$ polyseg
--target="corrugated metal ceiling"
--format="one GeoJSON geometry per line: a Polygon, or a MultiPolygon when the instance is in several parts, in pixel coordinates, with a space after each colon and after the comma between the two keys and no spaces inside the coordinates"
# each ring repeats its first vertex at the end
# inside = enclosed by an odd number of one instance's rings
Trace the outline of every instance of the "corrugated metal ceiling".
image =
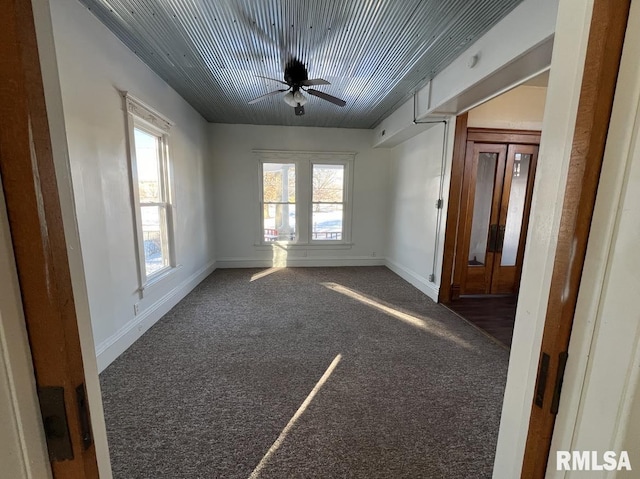
{"type": "Polygon", "coordinates": [[[418,88],[439,72],[479,37],[514,8],[522,0],[168,0],[80,0],[133,51],[210,122],[363,128],[372,128],[418,88]],[[313,88],[346,100],[347,105],[343,108],[309,95],[305,116],[296,116],[279,94],[250,106],[247,101],[284,86],[256,75],[282,79],[285,64],[290,57],[299,58],[307,67],[310,78],[324,78],[332,84],[313,88]]]}

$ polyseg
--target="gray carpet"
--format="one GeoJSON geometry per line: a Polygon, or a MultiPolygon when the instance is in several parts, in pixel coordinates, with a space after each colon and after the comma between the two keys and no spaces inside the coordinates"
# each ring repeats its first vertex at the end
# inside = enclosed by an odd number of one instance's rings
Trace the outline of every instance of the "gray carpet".
{"type": "Polygon", "coordinates": [[[436,304],[385,267],[364,268],[289,268],[249,281],[259,270],[217,270],[102,373],[101,379],[112,463],[115,479],[268,478],[491,478],[509,352],[448,310],[436,304]],[[332,373],[267,459],[261,461],[339,353],[342,357],[332,373]]]}

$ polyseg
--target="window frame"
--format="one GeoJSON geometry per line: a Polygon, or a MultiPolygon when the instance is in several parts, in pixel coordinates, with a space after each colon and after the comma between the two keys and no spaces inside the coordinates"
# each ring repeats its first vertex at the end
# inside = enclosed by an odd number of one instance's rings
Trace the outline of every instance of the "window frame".
{"type": "Polygon", "coordinates": [[[299,244],[300,229],[298,219],[299,212],[298,211],[299,179],[299,166],[294,162],[264,161],[260,161],[260,168],[259,181],[260,185],[259,189],[260,201],[260,222],[262,229],[261,237],[263,244],[299,244]],[[264,201],[264,164],[291,164],[294,166],[295,182],[295,202],[278,202],[264,201]],[[282,240],[266,241],[264,238],[264,206],[269,204],[280,205],[284,204],[293,205],[296,212],[296,223],[294,239],[293,241],[282,240]]]}
{"type": "Polygon", "coordinates": [[[256,223],[258,227],[255,246],[271,246],[276,245],[289,248],[306,247],[342,248],[351,246],[353,178],[353,171],[356,152],[320,152],[298,151],[258,150],[252,150],[257,159],[258,179],[258,215],[256,223]],[[265,241],[264,234],[264,220],[263,216],[264,208],[263,173],[265,163],[272,163],[295,164],[296,179],[296,232],[294,241],[265,241]],[[313,176],[313,165],[344,165],[343,190],[343,228],[341,240],[319,239],[313,239],[312,224],[313,192],[312,188],[313,176]]]}
{"type": "Polygon", "coordinates": [[[122,92],[126,107],[127,147],[129,163],[129,171],[133,214],[135,222],[135,238],[139,291],[141,298],[145,289],[171,274],[177,268],[175,249],[175,209],[173,177],[170,158],[169,137],[169,130],[175,124],[150,107],[126,92],[122,92]],[[161,202],[141,202],[138,179],[137,156],[135,140],[135,129],[140,130],[157,138],[158,144],[159,179],[160,183],[159,194],[161,202]],[[142,218],[142,210],[143,206],[157,206],[164,209],[167,237],[166,253],[167,265],[147,275],[142,218]]]}
{"type": "Polygon", "coordinates": [[[311,160],[309,167],[310,172],[309,181],[309,188],[310,188],[308,217],[309,221],[309,244],[316,244],[325,245],[332,244],[342,244],[350,242],[351,218],[350,213],[351,211],[349,198],[350,190],[351,167],[349,160],[329,159],[325,159],[320,161],[311,160]],[[313,169],[314,165],[337,165],[344,166],[343,177],[343,187],[342,202],[313,202],[313,169]],[[343,211],[343,226],[342,237],[340,240],[318,239],[313,239],[313,207],[315,203],[324,204],[338,204],[342,205],[343,211]]]}

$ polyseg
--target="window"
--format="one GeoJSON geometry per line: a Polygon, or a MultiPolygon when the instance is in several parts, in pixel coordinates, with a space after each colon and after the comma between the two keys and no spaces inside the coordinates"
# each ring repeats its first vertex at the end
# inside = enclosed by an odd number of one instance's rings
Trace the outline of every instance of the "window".
{"type": "Polygon", "coordinates": [[[296,228],[295,204],[296,168],[294,163],[263,163],[263,219],[264,241],[268,242],[284,240],[294,240],[296,228]]]}
{"type": "Polygon", "coordinates": [[[172,218],[171,188],[168,152],[168,132],[172,124],[135,98],[125,94],[129,132],[130,162],[134,210],[136,221],[136,229],[138,260],[141,288],[168,272],[175,264],[174,258],[172,218]]]}
{"type": "Polygon", "coordinates": [[[345,164],[313,164],[312,185],[312,239],[338,241],[342,240],[344,220],[344,192],[345,164]]]}
{"type": "Polygon", "coordinates": [[[289,244],[344,244],[350,241],[350,189],[349,182],[354,153],[321,153],[297,152],[255,151],[259,158],[260,170],[260,243],[285,242],[289,244]]]}

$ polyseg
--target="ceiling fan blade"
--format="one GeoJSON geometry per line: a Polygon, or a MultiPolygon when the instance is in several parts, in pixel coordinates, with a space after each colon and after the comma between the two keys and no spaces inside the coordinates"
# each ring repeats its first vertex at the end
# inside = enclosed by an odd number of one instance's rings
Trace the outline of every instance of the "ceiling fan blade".
{"type": "Polygon", "coordinates": [[[336,97],[320,91],[312,89],[305,90],[310,94],[330,102],[335,104],[341,107],[345,107],[346,103],[345,101],[336,97]]]}
{"type": "Polygon", "coordinates": [[[307,86],[328,85],[332,84],[331,83],[323,79],[319,78],[317,79],[310,79],[302,81],[302,85],[307,86]]]}
{"type": "Polygon", "coordinates": [[[258,78],[261,78],[270,80],[278,82],[283,84],[289,86],[287,83],[281,80],[268,77],[257,75],[258,78]]]}
{"type": "Polygon", "coordinates": [[[279,89],[260,96],[248,102],[248,104],[254,104],[267,98],[280,93],[286,92],[288,90],[283,89],[279,89]]]}

